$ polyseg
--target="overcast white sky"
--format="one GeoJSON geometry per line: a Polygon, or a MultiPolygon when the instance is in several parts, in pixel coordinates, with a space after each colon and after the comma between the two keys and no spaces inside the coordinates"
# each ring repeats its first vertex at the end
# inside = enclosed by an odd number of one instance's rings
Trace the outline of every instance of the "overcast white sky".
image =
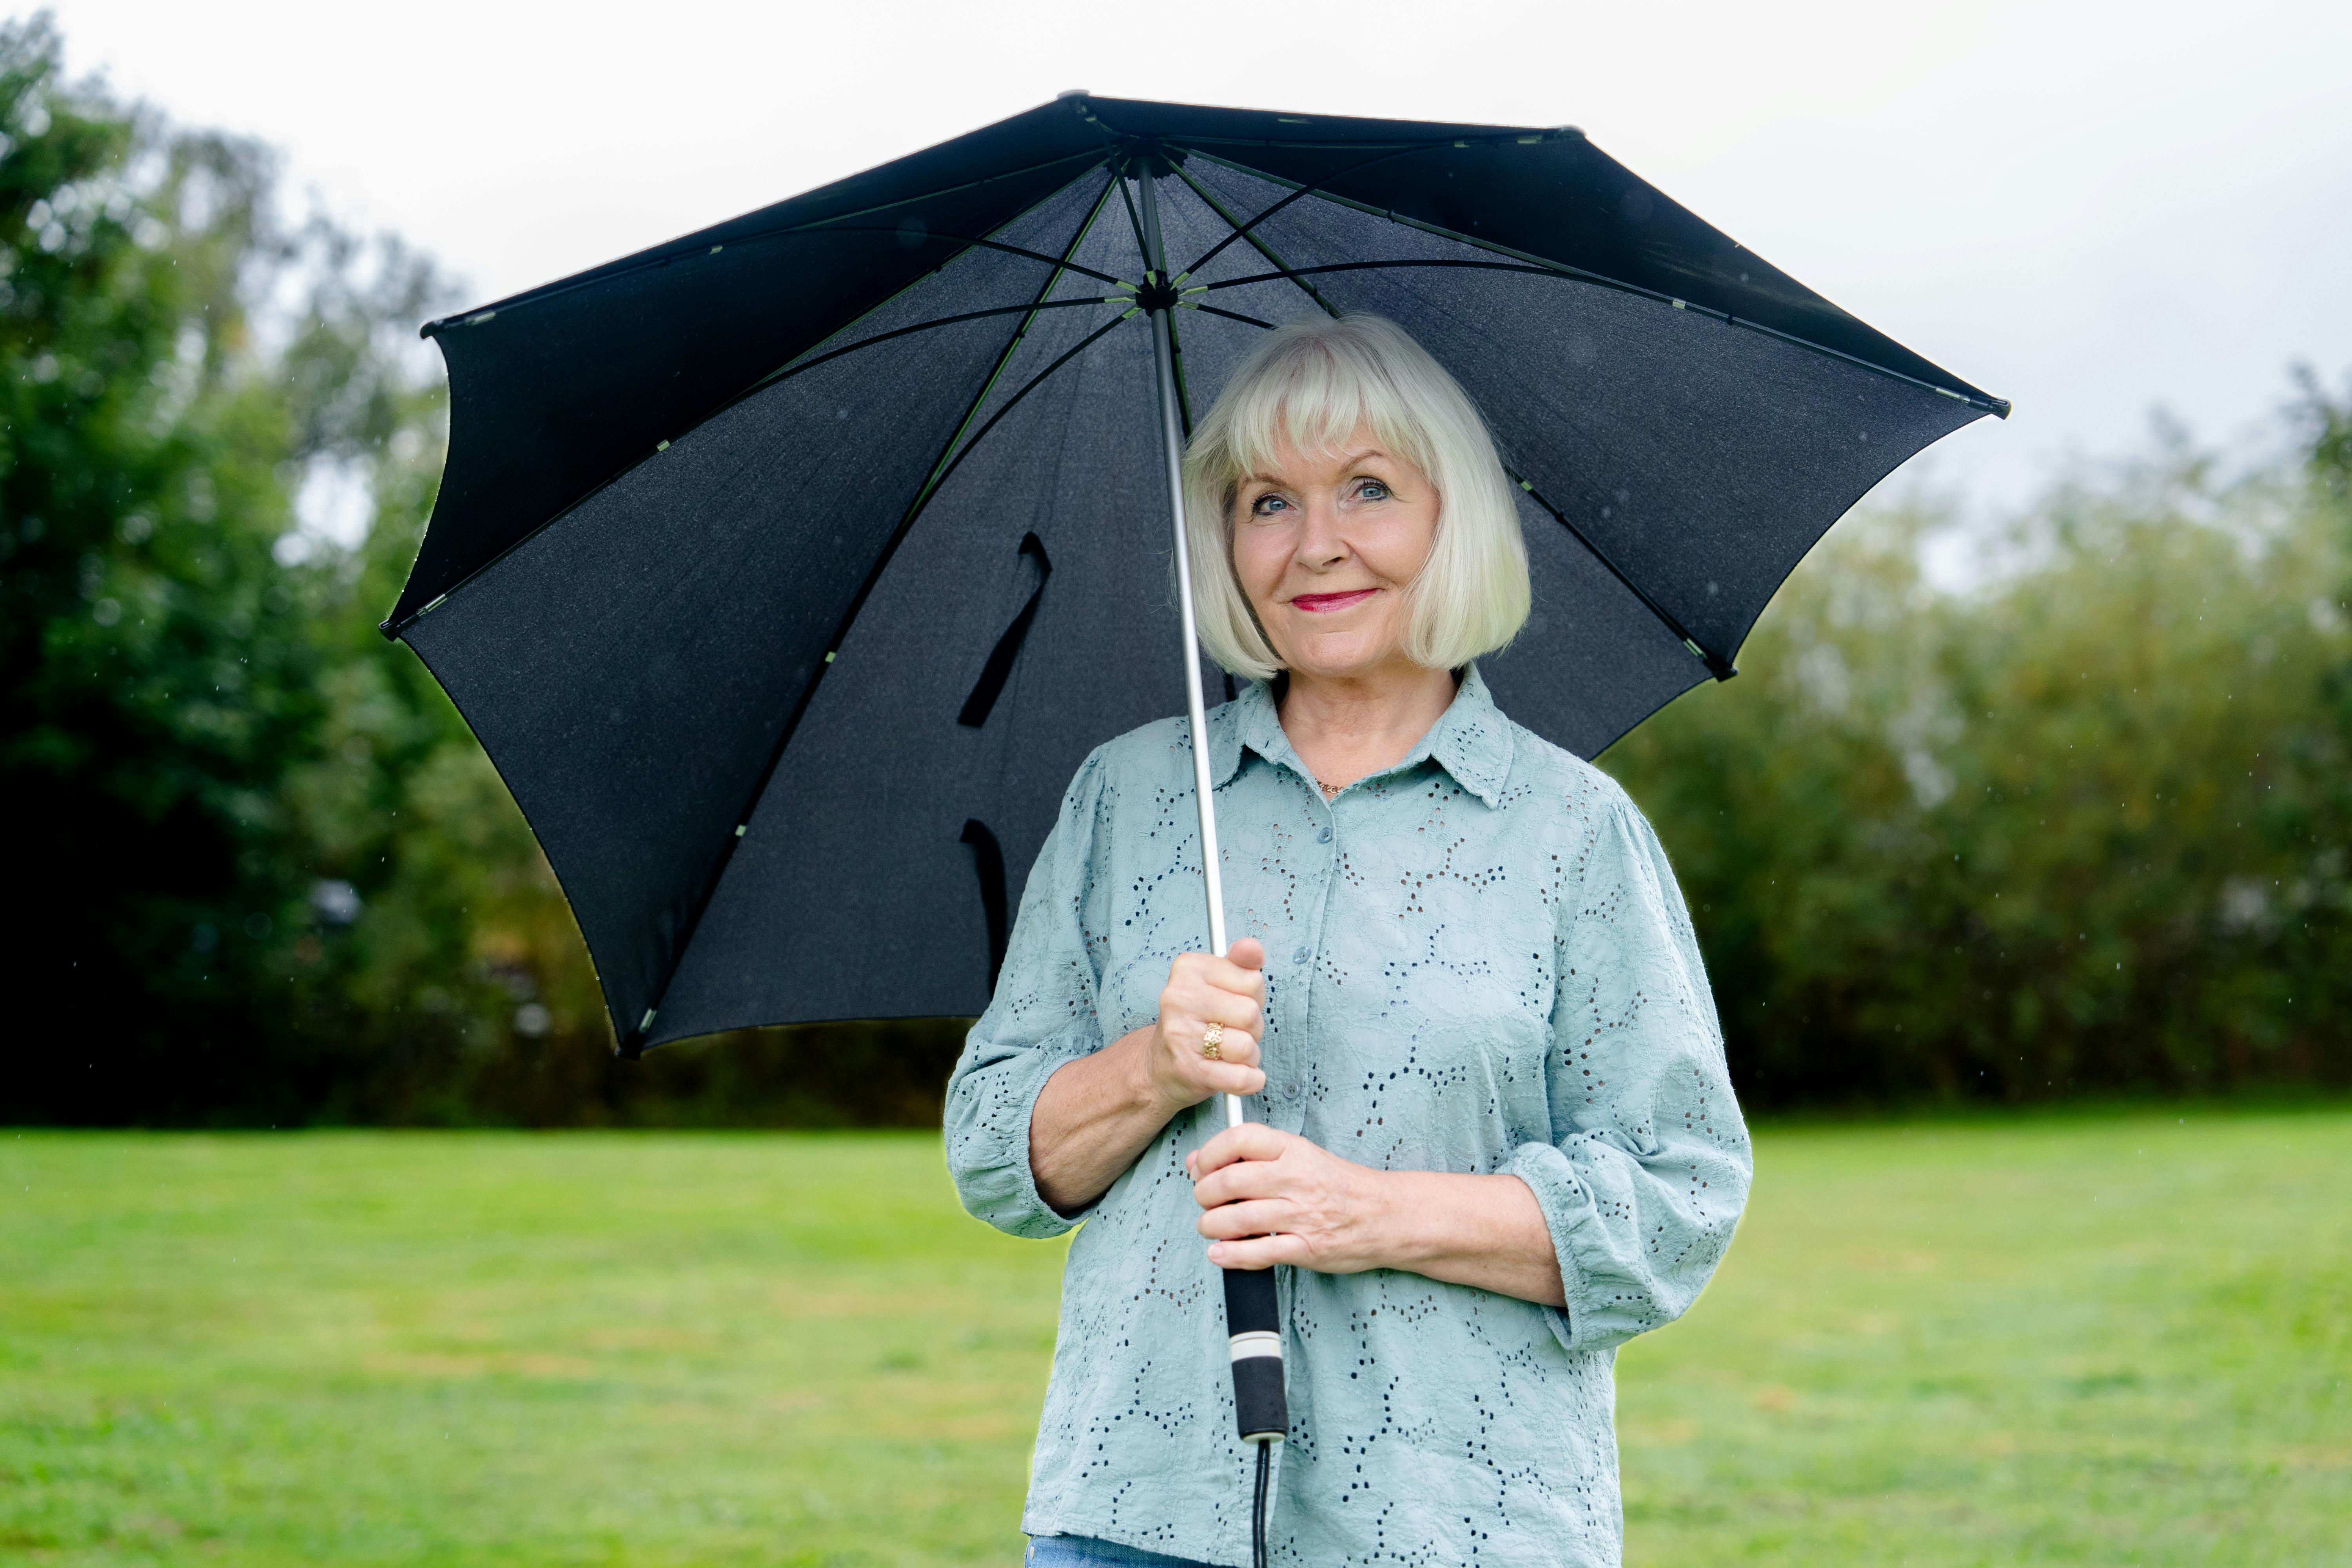
{"type": "Polygon", "coordinates": [[[252,133],[286,150],[291,184],[346,217],[395,229],[440,258],[480,300],[504,295],[891,158],[1081,86],[1101,93],[1343,113],[1583,127],[1597,143],[1707,219],[1895,338],[2017,405],[1944,442],[1896,482],[1927,479],[1993,508],[2022,499],[2067,453],[2116,454],[2139,442],[2150,406],[2166,404],[2208,439],[2237,440],[2287,397],[2286,366],[2305,360],[2339,382],[2352,363],[2352,6],[2259,0],[2230,4],[1614,5],[1485,0],[1334,4],[1219,0],[1111,7],[1019,0],[858,0],[825,5],[414,0],[393,6],[257,0],[58,0],[69,63],[187,121],[252,133]]]}

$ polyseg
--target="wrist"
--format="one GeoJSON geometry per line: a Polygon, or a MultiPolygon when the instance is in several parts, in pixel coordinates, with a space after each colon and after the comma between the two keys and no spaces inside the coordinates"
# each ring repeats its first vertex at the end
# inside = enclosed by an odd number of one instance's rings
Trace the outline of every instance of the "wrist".
{"type": "Polygon", "coordinates": [[[1357,1215],[1364,1266],[1414,1271],[1430,1254],[1430,1238],[1425,1233],[1426,1205],[1418,1202],[1413,1181],[1418,1173],[1382,1171],[1359,1165],[1358,1194],[1351,1206],[1357,1215]]]}
{"type": "Polygon", "coordinates": [[[1381,1256],[1378,1266],[1421,1273],[1455,1250],[1460,1239],[1449,1219],[1440,1187],[1446,1178],[1435,1173],[1408,1172],[1371,1172],[1374,1196],[1368,1206],[1375,1227],[1375,1245],[1381,1256]]]}
{"type": "Polygon", "coordinates": [[[1147,1025],[1132,1031],[1118,1041],[1117,1048],[1125,1050],[1128,1059],[1128,1089],[1132,1106],[1150,1114],[1161,1124],[1198,1100],[1183,1098],[1179,1085],[1172,1089],[1159,1070],[1157,1025],[1147,1025]]]}

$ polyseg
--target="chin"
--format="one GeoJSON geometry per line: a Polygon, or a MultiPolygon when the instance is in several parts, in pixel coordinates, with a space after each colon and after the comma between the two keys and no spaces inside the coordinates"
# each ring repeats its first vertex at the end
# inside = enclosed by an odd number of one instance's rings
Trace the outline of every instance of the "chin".
{"type": "Polygon", "coordinates": [[[1393,661],[1397,650],[1383,647],[1365,647],[1361,644],[1316,647],[1310,644],[1297,656],[1285,661],[1293,671],[1316,677],[1340,678],[1369,674],[1393,661]]]}

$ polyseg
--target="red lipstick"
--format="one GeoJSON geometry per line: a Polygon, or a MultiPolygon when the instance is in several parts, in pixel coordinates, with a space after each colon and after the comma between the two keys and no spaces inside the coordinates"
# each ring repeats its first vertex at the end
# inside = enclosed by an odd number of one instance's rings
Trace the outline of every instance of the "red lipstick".
{"type": "Polygon", "coordinates": [[[1291,602],[1293,607],[1311,613],[1327,613],[1345,608],[1366,600],[1378,591],[1375,587],[1348,592],[1297,595],[1291,602]]]}

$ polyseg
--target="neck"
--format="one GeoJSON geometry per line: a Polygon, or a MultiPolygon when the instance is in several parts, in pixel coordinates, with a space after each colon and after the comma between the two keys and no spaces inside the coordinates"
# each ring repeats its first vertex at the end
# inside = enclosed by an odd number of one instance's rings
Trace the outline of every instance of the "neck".
{"type": "Polygon", "coordinates": [[[1370,672],[1339,677],[1291,671],[1278,710],[1284,731],[1302,762],[1328,792],[1393,765],[1406,756],[1444,713],[1457,688],[1451,672],[1401,662],[1370,672]]]}

